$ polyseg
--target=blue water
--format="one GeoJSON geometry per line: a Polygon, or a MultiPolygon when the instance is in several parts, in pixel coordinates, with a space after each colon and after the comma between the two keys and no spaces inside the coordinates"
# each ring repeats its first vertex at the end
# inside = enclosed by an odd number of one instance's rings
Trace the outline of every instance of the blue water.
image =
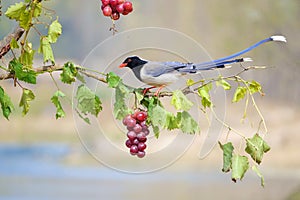
{"type": "Polygon", "coordinates": [[[183,170],[166,170],[144,175],[128,174],[121,173],[107,168],[100,165],[90,166],[79,166],[65,165],[63,161],[72,153],[72,147],[65,144],[44,144],[27,145],[15,144],[0,144],[0,200],[55,199],[70,199],[74,200],[85,199],[120,199],[124,200],[141,199],[216,199],[252,199],[252,194],[254,191],[257,195],[256,199],[281,199],[296,187],[300,180],[283,179],[270,181],[269,188],[262,189],[259,184],[259,180],[254,176],[247,176],[246,180],[237,184],[232,183],[230,179],[230,174],[224,174],[219,171],[204,171],[187,168],[183,170]]]}

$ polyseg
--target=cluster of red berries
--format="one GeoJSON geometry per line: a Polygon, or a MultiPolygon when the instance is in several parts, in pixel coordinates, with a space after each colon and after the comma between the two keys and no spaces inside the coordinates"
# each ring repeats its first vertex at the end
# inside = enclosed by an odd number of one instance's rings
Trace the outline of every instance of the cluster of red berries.
{"type": "Polygon", "coordinates": [[[133,7],[131,2],[126,0],[101,0],[102,3],[101,8],[102,11],[104,16],[110,17],[112,18],[110,19],[117,20],[120,18],[120,14],[125,15],[126,15],[133,11],[133,7]]]}
{"type": "Polygon", "coordinates": [[[146,123],[147,117],[147,112],[143,111],[136,111],[134,114],[128,115],[123,119],[123,124],[126,126],[128,131],[127,136],[128,139],[126,140],[125,144],[130,150],[130,154],[132,155],[136,155],[140,158],[143,158],[145,155],[145,150],[147,146],[145,143],[147,140],[147,135],[149,135],[149,131],[148,127],[146,123]]]}

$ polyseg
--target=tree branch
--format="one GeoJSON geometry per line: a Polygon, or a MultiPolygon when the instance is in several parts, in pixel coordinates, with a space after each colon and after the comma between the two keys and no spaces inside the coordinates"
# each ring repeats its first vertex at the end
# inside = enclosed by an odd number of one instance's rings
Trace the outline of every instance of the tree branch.
{"type": "Polygon", "coordinates": [[[9,52],[11,48],[10,49],[10,44],[13,38],[17,41],[20,39],[23,34],[25,30],[22,28],[18,26],[19,27],[16,27],[14,31],[3,38],[0,42],[0,59],[4,56],[9,52]]]}

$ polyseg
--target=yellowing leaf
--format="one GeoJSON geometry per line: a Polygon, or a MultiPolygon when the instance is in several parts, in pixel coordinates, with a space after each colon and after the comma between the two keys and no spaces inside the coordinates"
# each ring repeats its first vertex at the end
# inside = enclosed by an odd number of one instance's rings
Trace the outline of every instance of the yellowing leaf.
{"type": "Polygon", "coordinates": [[[201,86],[198,90],[198,94],[201,98],[202,96],[202,101],[201,101],[204,108],[209,107],[212,105],[212,104],[209,92],[212,88],[212,84],[207,84],[203,86],[201,86]]]}
{"type": "Polygon", "coordinates": [[[217,86],[221,86],[225,89],[223,90],[230,90],[231,89],[231,85],[226,81],[223,79],[221,79],[217,81],[216,84],[217,86]]]}
{"type": "Polygon", "coordinates": [[[65,94],[59,90],[55,92],[51,99],[52,102],[55,106],[57,110],[56,111],[56,119],[61,118],[65,116],[65,113],[61,105],[61,103],[59,99],[61,97],[65,97],[65,94]]]}
{"type": "Polygon", "coordinates": [[[40,39],[40,45],[39,50],[38,52],[43,54],[44,62],[52,61],[50,62],[55,63],[54,57],[51,45],[48,37],[44,36],[43,35],[40,39]]]}
{"type": "Polygon", "coordinates": [[[232,102],[238,102],[245,97],[245,96],[247,92],[247,88],[245,87],[238,86],[236,90],[233,97],[232,102]]]}
{"type": "Polygon", "coordinates": [[[51,23],[48,30],[48,38],[50,43],[55,43],[60,35],[61,35],[62,31],[62,27],[60,23],[59,24],[58,19],[57,19],[51,23]]]}
{"type": "Polygon", "coordinates": [[[34,100],[35,99],[35,95],[34,94],[31,90],[27,89],[24,88],[23,91],[21,99],[19,105],[19,107],[23,107],[23,115],[26,115],[28,113],[30,106],[29,102],[34,100]]]}

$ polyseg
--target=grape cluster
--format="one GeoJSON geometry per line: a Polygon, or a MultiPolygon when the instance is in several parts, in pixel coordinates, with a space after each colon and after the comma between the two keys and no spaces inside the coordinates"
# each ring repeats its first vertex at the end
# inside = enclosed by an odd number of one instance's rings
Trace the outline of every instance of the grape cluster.
{"type": "Polygon", "coordinates": [[[133,7],[131,2],[126,0],[101,0],[102,3],[101,8],[102,11],[104,16],[110,17],[112,18],[110,19],[117,20],[120,18],[120,14],[125,15],[126,15],[133,11],[133,7]]]}
{"type": "Polygon", "coordinates": [[[147,146],[145,143],[147,140],[147,135],[149,135],[149,131],[148,127],[146,123],[147,116],[147,112],[143,111],[136,111],[134,114],[128,115],[123,119],[123,123],[127,128],[128,131],[127,136],[128,139],[126,140],[125,144],[130,150],[130,154],[132,155],[136,155],[140,158],[143,158],[145,155],[145,150],[147,146]]]}

